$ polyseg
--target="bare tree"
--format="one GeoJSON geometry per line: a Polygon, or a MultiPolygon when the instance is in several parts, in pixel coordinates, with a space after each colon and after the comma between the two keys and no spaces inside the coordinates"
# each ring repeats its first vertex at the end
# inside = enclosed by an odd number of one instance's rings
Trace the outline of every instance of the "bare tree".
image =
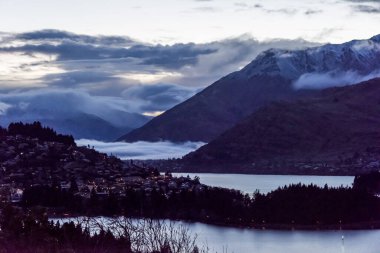
{"type": "Polygon", "coordinates": [[[74,221],[81,224],[83,229],[87,229],[91,234],[98,233],[102,231],[111,231],[115,236],[130,241],[132,252],[147,253],[159,252],[160,253],[206,253],[210,251],[206,245],[200,248],[196,245],[197,239],[197,235],[192,234],[188,226],[182,223],[167,220],[147,219],[133,219],[122,216],[121,217],[107,218],[103,218],[99,217],[95,218],[86,217],[78,218],[74,221]]]}

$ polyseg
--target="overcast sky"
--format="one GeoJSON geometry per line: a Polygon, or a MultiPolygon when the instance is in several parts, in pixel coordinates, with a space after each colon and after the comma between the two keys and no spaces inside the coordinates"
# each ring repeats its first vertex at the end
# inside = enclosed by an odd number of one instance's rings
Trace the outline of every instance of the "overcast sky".
{"type": "Polygon", "coordinates": [[[362,39],[370,37],[380,30],[380,7],[379,0],[252,0],[103,0],[0,0],[0,30],[7,32],[22,32],[50,28],[70,31],[84,34],[123,35],[147,42],[173,43],[180,42],[207,42],[248,34],[260,40],[278,38],[296,39],[301,38],[308,40],[320,42],[342,42],[355,38],[362,39]]]}
{"type": "Polygon", "coordinates": [[[73,112],[91,114],[118,123],[120,112],[125,112],[155,116],[188,98],[203,88],[227,74],[240,69],[255,58],[262,51],[271,48],[296,49],[327,42],[338,43],[355,39],[367,39],[380,32],[380,1],[376,0],[235,0],[64,0],[0,0],[0,115],[7,116],[12,120],[22,119],[26,114],[29,118],[44,114],[58,100],[71,106],[53,106],[56,115],[67,115],[73,112]],[[112,120],[110,115],[116,115],[112,120]]]}

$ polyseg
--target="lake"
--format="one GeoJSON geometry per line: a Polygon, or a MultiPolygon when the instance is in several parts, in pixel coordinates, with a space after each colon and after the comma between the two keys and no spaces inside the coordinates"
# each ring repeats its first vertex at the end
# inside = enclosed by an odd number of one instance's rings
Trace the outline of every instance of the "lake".
{"type": "Polygon", "coordinates": [[[212,252],[216,252],[223,253],[223,248],[228,250],[228,253],[304,253],[359,253],[378,253],[380,249],[380,230],[364,231],[289,231],[259,230],[222,227],[197,223],[189,225],[191,230],[198,235],[198,242],[201,244],[206,241],[212,252]],[[341,239],[344,235],[344,240],[341,239]]]}
{"type": "Polygon", "coordinates": [[[311,176],[289,175],[266,175],[232,174],[224,174],[202,173],[194,174],[196,173],[173,173],[173,176],[186,176],[188,175],[192,178],[199,175],[201,183],[212,186],[222,187],[236,189],[246,193],[253,193],[257,188],[262,193],[267,193],[278,188],[278,187],[287,185],[300,183],[309,184],[313,183],[314,184],[322,187],[326,184],[331,187],[348,186],[352,186],[354,178],[353,176],[311,176]]]}
{"type": "MultiPolygon", "coordinates": [[[[380,248],[380,230],[332,231],[291,231],[263,230],[236,228],[218,226],[199,223],[189,223],[178,221],[174,224],[181,224],[187,226],[193,236],[197,234],[197,245],[201,247],[206,245],[209,249],[209,253],[289,253],[363,253],[378,253],[380,248]]],[[[98,217],[96,223],[100,222],[106,224],[109,219],[104,217],[98,217]]],[[[64,219],[51,219],[53,220],[68,221],[72,220],[77,223],[78,219],[73,219],[68,218],[64,219]]],[[[139,221],[132,219],[133,223],[139,221]]],[[[170,222],[166,220],[163,222],[170,222]]]]}

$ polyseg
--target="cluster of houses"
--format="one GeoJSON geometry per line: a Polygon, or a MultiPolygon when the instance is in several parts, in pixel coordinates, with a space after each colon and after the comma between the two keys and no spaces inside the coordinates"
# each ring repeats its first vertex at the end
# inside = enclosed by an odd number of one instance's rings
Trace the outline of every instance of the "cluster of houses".
{"type": "Polygon", "coordinates": [[[168,174],[162,175],[155,169],[136,164],[132,161],[124,162],[115,157],[100,153],[89,147],[78,147],[57,142],[41,141],[36,138],[32,138],[19,135],[8,135],[0,139],[0,201],[20,202],[23,192],[26,188],[41,185],[58,186],[64,190],[71,190],[85,198],[89,198],[94,193],[100,196],[106,196],[110,194],[123,195],[127,189],[131,189],[149,194],[155,189],[170,195],[182,191],[202,191],[205,186],[200,184],[199,180],[186,177],[175,178],[168,174]]]}
{"type": "Polygon", "coordinates": [[[327,162],[295,162],[291,165],[296,171],[303,172],[311,171],[317,174],[330,174],[353,175],[367,173],[380,170],[380,149],[376,148],[372,148],[367,150],[366,152],[356,153],[347,157],[338,156],[338,158],[334,160],[327,162]]]}

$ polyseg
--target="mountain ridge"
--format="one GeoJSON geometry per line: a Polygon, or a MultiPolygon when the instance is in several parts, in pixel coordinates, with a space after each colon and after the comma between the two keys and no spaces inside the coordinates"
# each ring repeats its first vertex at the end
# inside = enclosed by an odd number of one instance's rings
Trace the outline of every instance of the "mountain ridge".
{"type": "Polygon", "coordinates": [[[215,82],[196,95],[153,119],[143,126],[119,138],[119,140],[130,142],[142,140],[151,141],[169,140],[177,142],[190,141],[200,141],[209,142],[250,114],[274,101],[290,100],[314,93],[316,88],[321,88],[340,85],[346,85],[365,80],[380,75],[380,34],[367,40],[355,40],[341,44],[327,44],[323,46],[297,50],[271,49],[263,52],[246,66],[240,70],[232,73],[215,82]],[[313,87],[307,84],[314,83],[322,83],[322,87],[313,87]]]}
{"type": "Polygon", "coordinates": [[[236,169],[254,170],[259,169],[271,171],[278,169],[289,169],[296,171],[307,167],[311,171],[313,166],[324,166],[331,169],[358,170],[366,170],[370,168],[363,165],[365,161],[380,169],[380,164],[374,163],[380,159],[380,99],[380,78],[354,85],[323,90],[309,99],[303,99],[287,102],[275,102],[268,106],[262,108],[211,142],[184,157],[183,162],[185,167],[210,168],[217,166],[228,167],[229,171],[236,169]]]}

